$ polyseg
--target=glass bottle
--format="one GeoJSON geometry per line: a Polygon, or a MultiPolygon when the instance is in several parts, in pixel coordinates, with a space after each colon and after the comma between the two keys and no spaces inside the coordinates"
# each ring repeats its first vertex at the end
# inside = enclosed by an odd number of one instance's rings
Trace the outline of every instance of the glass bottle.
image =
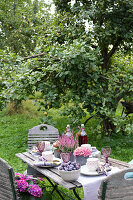
{"type": "Polygon", "coordinates": [[[67,125],[66,130],[66,135],[70,137],[72,135],[70,127],[70,125],[67,125]]]}
{"type": "Polygon", "coordinates": [[[87,133],[86,135],[84,124],[81,124],[81,134],[79,136],[79,146],[81,146],[83,144],[87,144],[87,133]]]}

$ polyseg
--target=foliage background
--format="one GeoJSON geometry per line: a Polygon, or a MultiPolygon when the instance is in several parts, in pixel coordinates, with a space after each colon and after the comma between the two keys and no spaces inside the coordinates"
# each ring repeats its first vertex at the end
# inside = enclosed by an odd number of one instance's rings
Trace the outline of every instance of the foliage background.
{"type": "MultiPolygon", "coordinates": [[[[53,0],[55,7],[55,12],[51,15],[50,9],[52,5],[40,0],[20,0],[6,1],[0,0],[0,111],[0,156],[4,159],[18,172],[22,172],[26,169],[26,165],[19,160],[15,155],[16,153],[26,151],[27,147],[27,134],[29,129],[42,122],[52,124],[58,129],[61,135],[67,124],[70,124],[75,135],[78,130],[77,126],[86,121],[89,117],[93,116],[86,124],[85,128],[88,136],[88,143],[96,147],[100,150],[103,145],[111,145],[112,150],[111,157],[128,162],[132,159],[133,121],[132,108],[130,113],[127,117],[124,111],[122,115],[122,105],[119,101],[124,101],[128,103],[133,102],[133,62],[132,51],[133,29],[133,0],[77,0],[72,2],[69,0],[53,0]],[[30,101],[32,97],[33,103],[30,101]]],[[[82,188],[79,192],[81,197],[83,197],[82,188]]]]}
{"type": "MultiPolygon", "coordinates": [[[[133,1],[125,0],[111,1],[113,0],[97,0],[83,1],[78,0],[72,3],[70,0],[63,1],[63,0],[58,1],[54,0],[55,6],[55,13],[51,15],[50,10],[51,5],[37,0],[13,1],[4,2],[1,0],[0,3],[0,66],[0,98],[1,120],[5,129],[1,136],[3,140],[0,145],[5,144],[7,138],[10,138],[8,149],[16,147],[23,151],[26,147],[27,136],[27,132],[29,128],[41,122],[52,124],[58,124],[57,128],[62,132],[67,123],[71,124],[75,131],[77,126],[86,121],[89,117],[93,116],[86,125],[89,140],[95,145],[103,145],[104,142],[114,144],[120,141],[118,147],[115,147],[115,153],[122,151],[121,142],[123,146],[125,140],[132,144],[131,140],[132,136],[132,125],[133,121],[132,112],[127,116],[122,111],[120,101],[133,102],[133,75],[132,48],[133,26],[133,1]],[[37,113],[38,119],[34,121],[35,114],[21,114],[20,111],[24,110],[29,98],[34,98],[36,94],[41,94],[39,99],[36,97],[34,103],[40,114],[37,113]],[[26,128],[24,138],[19,142],[21,131],[17,124],[22,124],[30,118],[34,120],[30,124],[24,124],[26,128]],[[7,110],[2,110],[10,104],[15,115],[8,116],[7,110]],[[14,122],[12,131],[5,132],[7,127],[10,127],[10,119],[14,122]],[[64,125],[62,124],[62,118],[64,125]]],[[[3,155],[10,160],[4,149],[2,147],[3,155]]],[[[125,159],[123,153],[121,159],[125,159]]],[[[127,142],[125,146],[127,149],[127,142]]]]}
{"type": "MultiPolygon", "coordinates": [[[[1,6],[0,11],[0,38],[1,48],[0,55],[1,59],[0,64],[1,71],[0,86],[0,100],[1,110],[8,102],[12,102],[14,109],[16,112],[22,101],[28,99],[30,94],[34,95],[37,90],[42,93],[43,102],[40,102],[39,110],[43,109],[48,115],[48,110],[53,107],[58,108],[63,106],[62,115],[67,116],[71,119],[71,123],[77,125],[81,123],[81,119],[89,112],[89,116],[97,116],[99,123],[97,127],[96,132],[106,135],[122,132],[124,133],[131,132],[131,121],[123,117],[119,117],[115,115],[118,104],[120,100],[131,102],[133,97],[133,89],[132,56],[131,52],[132,48],[133,24],[133,2],[126,0],[119,1],[106,0],[76,1],[72,3],[70,0],[64,1],[58,1],[54,0],[55,6],[55,12],[52,16],[50,13],[50,5],[38,0],[30,1],[31,0],[23,1],[19,0],[12,3],[0,1],[1,6]]],[[[51,117],[47,115],[43,120],[50,123],[51,117]]]]}

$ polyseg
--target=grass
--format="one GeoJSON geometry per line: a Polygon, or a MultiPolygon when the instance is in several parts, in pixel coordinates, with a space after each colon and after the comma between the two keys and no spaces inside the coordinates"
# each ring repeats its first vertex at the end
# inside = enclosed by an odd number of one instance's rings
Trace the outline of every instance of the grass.
{"type": "Polygon", "coordinates": [[[24,112],[16,114],[11,114],[9,111],[11,110],[8,108],[0,113],[0,156],[8,162],[14,169],[14,171],[17,171],[22,172],[26,169],[26,165],[20,160],[15,156],[16,153],[26,151],[27,147],[27,138],[28,130],[34,126],[39,124],[40,122],[41,113],[38,113],[32,109],[32,104],[29,104],[29,102],[25,102],[27,103],[24,106],[24,112]]]}
{"type": "MultiPolygon", "coordinates": [[[[10,106],[8,107],[4,110],[0,112],[0,157],[1,157],[5,160],[13,167],[14,171],[23,173],[26,170],[27,166],[19,159],[14,155],[17,153],[26,151],[27,147],[27,140],[28,130],[33,127],[41,123],[41,119],[44,115],[45,114],[42,112],[38,112],[36,106],[33,106],[32,99],[27,101],[23,103],[23,108],[20,112],[16,114],[12,112],[12,110],[10,106]]],[[[100,151],[103,145],[110,144],[112,149],[111,156],[113,158],[115,158],[123,161],[128,162],[133,159],[132,151],[133,147],[133,135],[126,136],[124,135],[112,135],[110,138],[106,137],[97,137],[97,136],[93,134],[93,131],[96,126],[97,120],[92,118],[87,124],[86,129],[86,131],[88,135],[88,144],[89,142],[92,146],[96,146],[100,151]]],[[[62,117],[60,114],[60,110],[52,109],[50,112],[56,122],[55,127],[58,128],[60,134],[64,131],[67,124],[70,123],[70,119],[66,117],[62,117]]],[[[74,197],[71,191],[66,190],[60,186],[61,190],[63,190],[65,193],[70,195],[74,197]]],[[[82,199],[83,199],[83,190],[82,188],[77,190],[79,192],[82,199]]],[[[121,113],[119,108],[118,110],[118,114],[121,113]]],[[[55,198],[52,199],[56,199],[56,195],[55,198]]]]}

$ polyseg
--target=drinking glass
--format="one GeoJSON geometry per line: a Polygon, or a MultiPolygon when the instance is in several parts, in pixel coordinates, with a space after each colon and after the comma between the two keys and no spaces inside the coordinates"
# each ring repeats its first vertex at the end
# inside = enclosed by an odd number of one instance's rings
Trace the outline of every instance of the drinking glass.
{"type": "Polygon", "coordinates": [[[45,142],[43,141],[39,141],[41,142],[37,142],[37,147],[41,155],[42,155],[42,153],[44,150],[45,146],[45,142]]]}
{"type": "Polygon", "coordinates": [[[111,147],[109,146],[105,146],[103,147],[102,148],[102,153],[105,158],[106,162],[107,165],[108,163],[108,159],[111,153],[111,147]]]}
{"type": "Polygon", "coordinates": [[[70,161],[71,153],[72,152],[61,152],[61,157],[64,163],[65,162],[66,163],[70,161]]]}

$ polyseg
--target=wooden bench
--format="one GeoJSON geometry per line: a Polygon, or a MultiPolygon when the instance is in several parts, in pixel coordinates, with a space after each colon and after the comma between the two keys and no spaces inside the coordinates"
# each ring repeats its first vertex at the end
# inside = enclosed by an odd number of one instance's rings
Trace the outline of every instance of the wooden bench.
{"type": "Polygon", "coordinates": [[[32,149],[33,145],[37,145],[35,144],[39,141],[49,141],[51,144],[57,140],[58,140],[58,136],[59,134],[58,129],[57,129],[54,127],[50,125],[45,124],[41,124],[37,126],[36,126],[31,129],[29,129],[28,136],[28,149],[32,149]]]}
{"type": "Polygon", "coordinates": [[[133,200],[133,179],[125,179],[125,174],[128,172],[133,172],[133,168],[128,168],[116,173],[111,175],[101,182],[101,184],[98,193],[98,200],[113,200],[111,199],[118,200],[133,200]]]}
{"type": "Polygon", "coordinates": [[[14,183],[15,178],[14,174],[13,169],[6,161],[1,158],[0,159],[0,200],[18,200],[20,199],[18,195],[16,187],[15,182],[14,183]]]}

